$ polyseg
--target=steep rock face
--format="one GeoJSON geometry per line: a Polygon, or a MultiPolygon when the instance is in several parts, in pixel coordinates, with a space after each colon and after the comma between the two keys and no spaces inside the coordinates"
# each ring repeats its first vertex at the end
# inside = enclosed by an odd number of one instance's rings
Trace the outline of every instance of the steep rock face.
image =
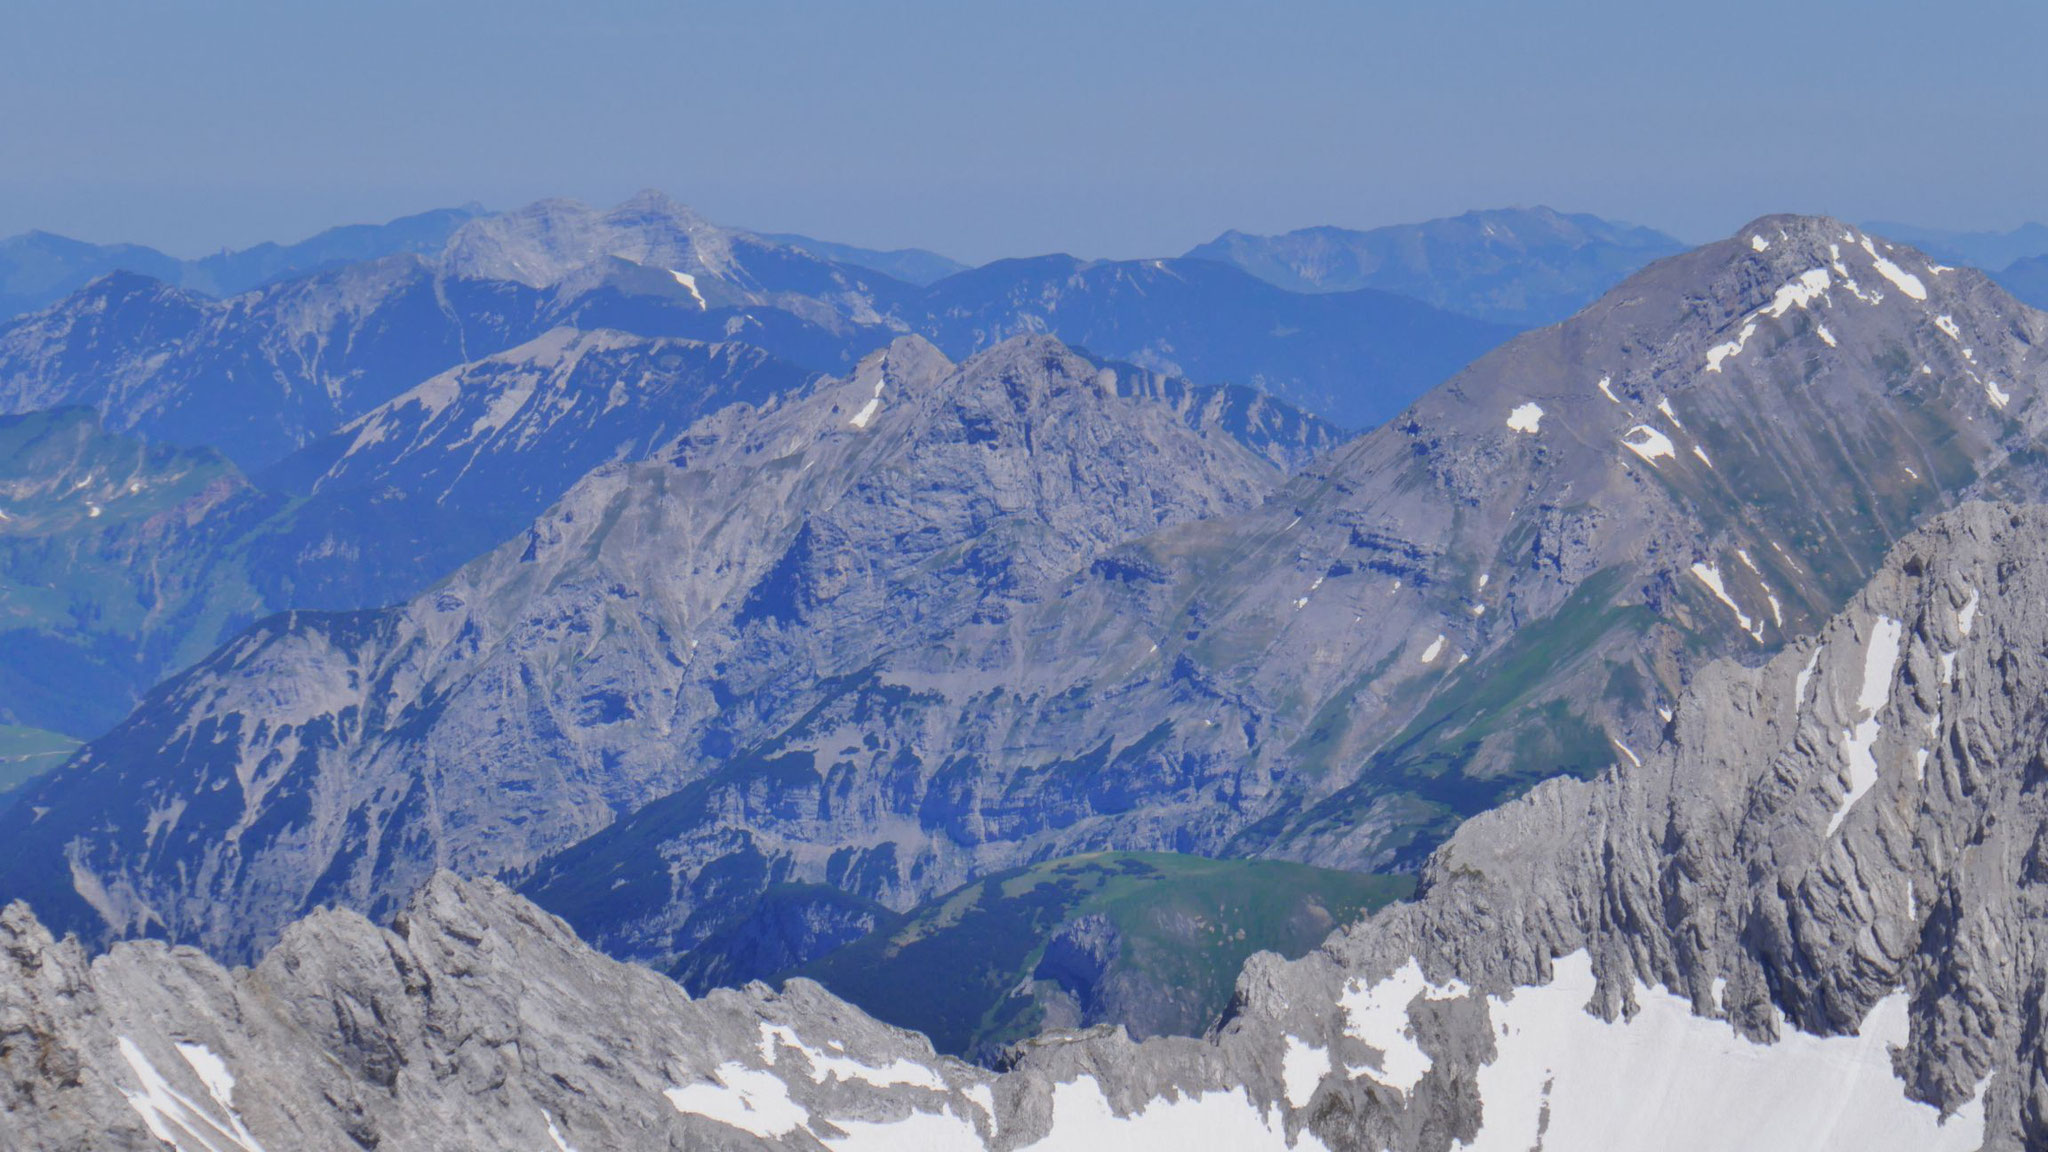
{"type": "Polygon", "coordinates": [[[1683,251],[1686,245],[1655,230],[1541,208],[1471,211],[1453,218],[1360,231],[1331,227],[1308,228],[1272,237],[1233,232],[1187,252],[1189,258],[1229,263],[1280,287],[1299,292],[1332,292],[1369,289],[1400,293],[1455,312],[1522,328],[1559,322],[1597,298],[1621,280],[1654,261],[1683,251]]]}
{"type": "Polygon", "coordinates": [[[1812,638],[1756,668],[1719,661],[1678,702],[1668,742],[1595,781],[1554,781],[1466,825],[1431,859],[1418,900],[1379,911],[1297,962],[1256,956],[1241,977],[1232,1013],[1204,1040],[1131,1041],[1116,1032],[1052,1033],[1022,1047],[1001,1076],[947,1061],[801,981],[689,1001],[654,975],[594,956],[551,919],[492,884],[434,880],[390,932],[345,913],[321,913],[292,928],[257,969],[237,974],[157,943],[126,943],[91,964],[16,906],[0,918],[0,1132],[26,1147],[82,1147],[99,1132],[158,1137],[191,1152],[202,1121],[220,1133],[212,1147],[493,1146],[551,1138],[559,1148],[643,1147],[683,1131],[699,1146],[1069,1148],[1480,1149],[1728,1148],[2021,1149],[2048,1141],[2040,983],[2048,965],[2037,861],[2048,818],[2038,799],[2042,695],[2048,688],[2048,510],[1973,503],[1901,542],[1870,584],[1812,638]]]}
{"type": "MultiPolygon", "coordinates": [[[[746,835],[721,828],[715,853],[741,870],[744,898],[771,881],[841,882],[841,830],[898,818],[863,797],[877,782],[819,775],[822,756],[762,756],[750,750],[793,723],[845,724],[818,709],[850,685],[903,694],[877,677],[878,660],[976,621],[1000,630],[1019,606],[1132,534],[1255,504],[1280,472],[1227,429],[1247,427],[1246,413],[1209,395],[1184,406],[1042,340],[1010,343],[956,370],[922,341],[906,340],[805,399],[760,410],[735,405],[701,423],[660,459],[595,472],[527,533],[399,611],[273,618],[159,692],[136,716],[21,801],[22,834],[8,842],[7,891],[30,895],[44,917],[97,934],[156,930],[246,956],[301,908],[337,899],[384,916],[437,864],[478,871],[523,867],[655,799],[750,787],[755,772],[823,789],[824,801],[787,809],[807,847],[748,872],[746,835]],[[74,876],[49,873],[50,859],[72,861],[74,876]]],[[[980,861],[966,851],[909,870],[872,863],[863,893],[902,906],[959,883],[980,861]]],[[[716,879],[668,870],[640,877],[640,892],[716,879]]]]}
{"type": "MultiPolygon", "coordinates": [[[[1551,1136],[1605,1131],[1612,1142],[1650,1117],[1628,1108],[1602,1119],[1592,1088],[1626,1088],[1631,1078],[1556,1045],[1588,1036],[1643,1054],[1676,1005],[1700,1018],[1663,1042],[1696,1049],[1668,1070],[1744,1082],[1735,1062],[1783,1053],[1779,1076],[1793,1075],[1811,1035],[1845,1037],[1836,1047],[1898,1074],[1889,1087],[1957,1116],[1961,1133],[1887,1132],[1848,1110],[1831,1140],[1976,1148],[1979,1123],[1988,1147],[2038,1146],[2048,1135],[2048,1098],[2039,1089],[2041,1037],[2032,1014],[2040,993],[2042,908],[2034,859],[2048,830],[2038,798],[2040,649],[2048,628],[2048,510],[1973,503],[1903,540],[1869,586],[1815,636],[1756,669],[1725,662],[1707,668],[1678,707],[1667,745],[1593,783],[1556,781],[1468,824],[1431,861],[1418,903],[1391,909],[1331,940],[1324,958],[1246,976],[1238,1029],[1305,996],[1299,978],[1322,966],[1327,992],[1345,996],[1349,1024],[1390,1005],[1433,1065],[1399,1097],[1343,1087],[1322,1105],[1333,1127],[1365,1140],[1442,1125],[1457,1098],[1483,1098],[1482,1137],[1499,1124],[1514,1138],[1548,1112],[1551,1136]],[[1551,981],[1570,986],[1605,1027],[1569,1012],[1546,1037],[1535,1027],[1542,996],[1520,1013],[1498,996],[1551,981]],[[1459,1045],[1487,1034],[1496,1052],[1461,1083],[1459,1045]],[[1451,995],[1387,977],[1411,961],[1451,995]],[[1506,1098],[1517,1061],[1528,1093],[1506,1098]],[[1549,1063],[1558,1083],[1526,1080],[1549,1063]]],[[[1825,1076],[1808,1068],[1779,1097],[1822,1088],[1825,1076]]],[[[1668,1095],[1700,1108],[1716,1088],[1668,1095]]]]}
{"type": "Polygon", "coordinates": [[[911,877],[1108,849],[1275,856],[1366,871],[1416,864],[1462,820],[1557,774],[1592,775],[1661,741],[1661,717],[1704,659],[1720,653],[1756,661],[1814,627],[1868,579],[1895,538],[1971,493],[2036,494],[2044,317],[2018,306],[1974,272],[1943,270],[1829,220],[1778,217],[1643,273],[1571,323],[1525,336],[1301,475],[1255,510],[1155,533],[1114,551],[1007,622],[967,622],[934,644],[890,656],[874,678],[834,682],[801,721],[742,749],[721,774],[637,811],[538,868],[526,889],[607,949],[658,959],[737,859],[772,876],[817,852],[820,817],[835,820],[825,880],[885,901],[911,877]],[[791,764],[829,765],[823,781],[791,764]]]}
{"type": "Polygon", "coordinates": [[[320,913],[297,925],[257,968],[226,973],[195,953],[151,944],[124,946],[88,965],[75,943],[55,941],[17,905],[0,920],[0,1137],[10,1147],[56,1149],[122,1147],[230,1150],[489,1147],[746,1148],[798,1130],[794,1116],[833,1115],[840,1136],[912,1114],[906,1095],[976,1131],[992,1131],[986,1072],[934,1058],[921,1039],[877,1024],[809,988],[777,998],[761,988],[694,1001],[662,976],[595,957],[555,920],[494,885],[444,882],[428,887],[389,932],[348,913],[320,913]],[[757,1070],[765,1055],[790,1081],[757,1070]]]}

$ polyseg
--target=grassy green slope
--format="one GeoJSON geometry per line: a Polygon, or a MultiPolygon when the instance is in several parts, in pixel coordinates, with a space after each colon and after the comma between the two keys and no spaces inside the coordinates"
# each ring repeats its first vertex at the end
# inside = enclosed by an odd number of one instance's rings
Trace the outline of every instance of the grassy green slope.
{"type": "Polygon", "coordinates": [[[178,449],[105,432],[89,409],[63,409],[0,417],[0,722],[91,737],[113,723],[165,672],[190,663],[263,609],[232,543],[270,508],[222,455],[207,449],[178,449]]]}
{"type": "Polygon", "coordinates": [[[1122,989],[1111,1018],[1137,1032],[1200,1032],[1225,1009],[1245,959],[1263,949],[1296,958],[1320,944],[1333,928],[1412,891],[1412,878],[1363,875],[1274,861],[1222,860],[1152,853],[1103,853],[1055,860],[986,878],[937,899],[851,945],[789,974],[810,977],[882,1019],[925,1032],[942,1052],[986,1057],[1003,1045],[1032,1035],[1048,1023],[1048,1006],[1065,998],[1049,979],[1034,979],[1054,934],[1079,917],[1101,916],[1114,926],[1121,946],[1102,983],[1122,989]]]}
{"type": "Polygon", "coordinates": [[[0,725],[0,806],[5,804],[7,795],[24,783],[56,767],[78,747],[78,741],[62,734],[22,726],[0,725]]]}

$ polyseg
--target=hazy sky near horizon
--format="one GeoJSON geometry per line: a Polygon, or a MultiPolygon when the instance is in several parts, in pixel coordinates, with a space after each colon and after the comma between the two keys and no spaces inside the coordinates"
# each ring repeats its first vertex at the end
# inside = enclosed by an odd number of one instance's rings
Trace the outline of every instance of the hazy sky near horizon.
{"type": "Polygon", "coordinates": [[[23,0],[0,10],[0,236],[39,227],[96,241],[140,241],[183,256],[473,200],[497,209],[556,194],[607,204],[657,186],[723,223],[883,247],[924,245],[970,261],[1058,250],[1114,257],[1175,254],[1228,228],[1267,232],[1323,223],[1365,227],[1519,203],[1590,211],[1705,240],[1768,211],[1809,211],[1958,228],[2001,228],[2048,216],[2048,4],[2015,2],[1712,3],[1516,2],[930,2],[926,0],[572,3],[555,0],[365,0],[287,4],[188,0],[23,0]]]}

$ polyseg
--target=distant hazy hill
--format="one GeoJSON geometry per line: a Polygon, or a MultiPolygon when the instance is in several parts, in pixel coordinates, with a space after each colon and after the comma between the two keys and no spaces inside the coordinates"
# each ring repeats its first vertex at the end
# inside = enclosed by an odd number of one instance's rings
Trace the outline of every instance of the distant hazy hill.
{"type": "Polygon", "coordinates": [[[1084,261],[1065,254],[995,262],[939,281],[898,314],[904,325],[929,337],[951,356],[966,356],[1016,335],[1044,333],[1090,353],[1207,383],[1230,382],[1257,387],[1347,428],[1362,430],[1379,424],[1428,389],[1511,336],[1512,329],[1458,315],[1402,295],[1374,290],[1310,293],[1281,289],[1235,267],[1197,259],[1084,261]]]}
{"type": "Polygon", "coordinates": [[[1532,328],[1564,319],[1649,262],[1685,250],[1686,244],[1655,230],[1541,208],[1475,211],[1454,217],[1362,231],[1333,227],[1308,228],[1272,237],[1231,231],[1188,252],[1187,257],[1231,263],[1280,287],[1303,292],[1331,292],[1369,288],[1406,295],[1449,310],[1503,324],[1532,328]]]}
{"type": "Polygon", "coordinates": [[[2048,309],[2048,254],[2017,260],[2002,270],[1991,273],[1992,278],[2018,299],[2040,309],[2048,309]]]}
{"type": "Polygon", "coordinates": [[[42,231],[33,231],[0,240],[0,320],[47,305],[68,295],[101,276],[117,271],[135,272],[172,284],[183,275],[184,262],[147,247],[127,244],[98,245],[42,231]]]}
{"type": "Polygon", "coordinates": [[[268,242],[237,251],[226,251],[186,261],[137,244],[92,244],[36,230],[0,241],[0,320],[53,303],[103,275],[117,271],[135,272],[180,287],[216,296],[236,294],[283,277],[405,252],[421,253],[438,250],[463,222],[483,212],[477,205],[423,212],[381,224],[349,225],[328,229],[306,240],[286,245],[268,242]]]}
{"type": "Polygon", "coordinates": [[[2030,222],[2004,232],[1943,230],[1893,222],[1871,222],[1866,226],[1871,230],[1913,246],[1938,259],[1972,266],[1994,273],[2020,260],[2048,254],[2048,225],[2030,222]]]}
{"type": "Polygon", "coordinates": [[[881,251],[821,240],[793,233],[763,234],[763,238],[836,262],[877,271],[914,285],[925,286],[959,272],[966,271],[970,266],[929,250],[910,248],[881,251]]]}

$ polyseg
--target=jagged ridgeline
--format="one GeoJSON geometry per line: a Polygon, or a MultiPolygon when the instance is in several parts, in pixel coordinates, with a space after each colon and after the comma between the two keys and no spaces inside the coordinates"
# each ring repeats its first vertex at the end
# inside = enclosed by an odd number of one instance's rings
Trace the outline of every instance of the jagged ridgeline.
{"type": "Polygon", "coordinates": [[[435,877],[387,930],[346,911],[321,911],[290,927],[257,968],[235,971],[157,941],[124,943],[89,963],[77,942],[59,943],[18,903],[0,917],[0,1138],[17,1147],[151,1146],[222,1150],[492,1147],[940,1149],[1521,1149],[2027,1149],[2048,1143],[2044,1034],[2035,1017],[2047,991],[2038,857],[2048,824],[2037,794],[2048,671],[2048,511],[1972,503],[1907,537],[1845,609],[1763,665],[1720,660],[1699,670],[1658,740],[1595,781],[1553,780],[1462,826],[1424,869],[1418,899],[1379,911],[1297,962],[1256,956],[1240,978],[1230,1016],[1206,1039],[1131,1040],[1110,1030],[1049,1035],[1019,1049],[1003,1074],[936,1056],[922,1037],[886,1027],[803,979],[691,999],[663,977],[590,951],[561,923],[494,882],[435,877]]]}
{"type": "MultiPolygon", "coordinates": [[[[901,913],[983,875],[1099,849],[1282,859],[1364,872],[1415,865],[1461,821],[1560,773],[1589,777],[1658,745],[1681,688],[1708,658],[1762,659],[1845,603],[1897,537],[1967,494],[2037,492],[2038,344],[2048,322],[1985,281],[1827,219],[1770,217],[1728,240],[1651,266],[1566,324],[1518,337],[1372,432],[1285,479],[1270,446],[1302,443],[1299,417],[1234,393],[1176,390],[1037,338],[1009,343],[955,368],[927,346],[902,343],[796,402],[728,409],[683,438],[672,456],[593,472],[525,533],[424,596],[385,612],[276,618],[223,648],[26,796],[4,823],[4,883],[53,923],[99,941],[146,931],[251,958],[296,914],[329,901],[388,917],[436,865],[508,876],[609,953],[681,970],[707,941],[727,940],[770,889],[845,893],[901,913]]],[[[776,903],[776,914],[831,920],[839,897],[823,893],[814,911],[776,903]]]]}

